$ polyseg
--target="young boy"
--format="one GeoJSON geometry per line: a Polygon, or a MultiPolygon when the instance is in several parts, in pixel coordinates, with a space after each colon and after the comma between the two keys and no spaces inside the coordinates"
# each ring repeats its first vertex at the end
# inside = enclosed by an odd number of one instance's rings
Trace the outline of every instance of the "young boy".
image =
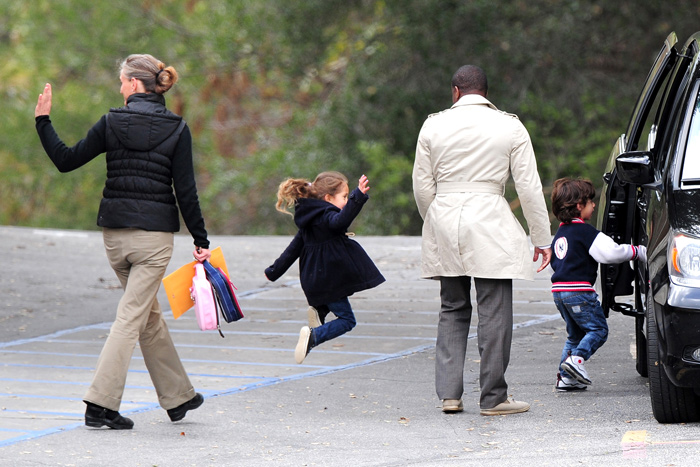
{"type": "Polygon", "coordinates": [[[595,205],[593,201],[595,189],[589,180],[563,178],[554,182],[552,194],[552,211],[561,223],[552,241],[552,289],[554,301],[566,324],[568,336],[562,354],[555,387],[557,391],[584,391],[592,383],[583,364],[606,342],[608,332],[607,322],[593,285],[597,278],[598,263],[611,264],[634,260],[646,261],[646,247],[615,243],[611,238],[585,222],[591,218],[595,205]]]}

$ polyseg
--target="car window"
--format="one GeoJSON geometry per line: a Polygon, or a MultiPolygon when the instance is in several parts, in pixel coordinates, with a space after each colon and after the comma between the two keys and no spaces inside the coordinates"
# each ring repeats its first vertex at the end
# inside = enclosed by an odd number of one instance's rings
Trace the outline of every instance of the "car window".
{"type": "Polygon", "coordinates": [[[695,103],[690,124],[682,170],[681,175],[681,181],[683,185],[700,185],[700,93],[698,93],[698,86],[696,85],[694,92],[696,96],[695,103]]]}
{"type": "Polygon", "coordinates": [[[662,113],[664,109],[662,107],[662,102],[666,102],[667,95],[669,91],[669,82],[671,79],[671,74],[666,74],[659,89],[665,90],[662,92],[658,92],[655,96],[646,119],[644,120],[640,134],[639,140],[636,147],[640,150],[652,151],[656,156],[659,152],[655,150],[657,142],[657,134],[659,130],[663,131],[664,123],[662,120],[662,113]]]}
{"type": "MultiPolygon", "coordinates": [[[[653,151],[655,145],[658,128],[655,122],[655,119],[649,118],[644,122],[643,130],[640,134],[640,138],[636,147],[640,150],[653,151]]],[[[657,98],[652,109],[653,115],[655,116],[657,112],[659,103],[661,99],[657,98]]]]}
{"type": "Polygon", "coordinates": [[[666,39],[663,47],[657,56],[649,73],[631,116],[627,129],[625,140],[625,151],[644,150],[649,146],[650,140],[649,136],[652,135],[651,141],[652,147],[655,142],[655,134],[652,130],[652,125],[656,122],[658,109],[664,92],[667,88],[669,76],[678,57],[674,45],[678,42],[675,33],[671,33],[666,39]]]}
{"type": "Polygon", "coordinates": [[[669,146],[674,140],[673,133],[677,132],[677,123],[679,118],[683,112],[682,103],[678,101],[678,94],[679,90],[684,88],[683,84],[688,78],[688,67],[691,61],[686,57],[682,57],[677,66],[675,71],[667,80],[664,84],[664,96],[660,103],[654,102],[658,107],[653,125],[651,125],[647,143],[647,150],[651,150],[653,154],[652,158],[656,169],[662,171],[668,161],[666,160],[671,153],[669,146]]]}

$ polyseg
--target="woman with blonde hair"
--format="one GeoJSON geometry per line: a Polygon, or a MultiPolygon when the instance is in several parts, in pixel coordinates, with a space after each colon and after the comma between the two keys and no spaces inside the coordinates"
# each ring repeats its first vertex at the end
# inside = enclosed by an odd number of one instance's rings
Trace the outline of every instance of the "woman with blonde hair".
{"type": "Polygon", "coordinates": [[[124,98],[124,106],[110,110],[88,131],[87,136],[72,147],[67,147],[58,136],[49,117],[52,104],[52,88],[48,83],[39,97],[35,111],[36,128],[45,151],[59,171],[68,172],[77,169],[101,154],[106,152],[107,178],[96,222],[102,229],[107,258],[125,290],[117,309],[116,317],[98,360],[94,378],[84,398],[86,405],[85,422],[88,427],[108,427],[114,429],[131,429],[134,422],[119,413],[129,364],[135,347],[138,343],[161,405],[173,421],[181,420],[188,410],[197,409],[203,402],[203,396],[195,391],[175,349],[156,296],[173,251],[174,233],[180,229],[180,212],[194,240],[194,258],[202,262],[210,257],[208,237],[199,204],[193,169],[191,133],[184,120],[166,108],[163,95],[179,80],[176,70],[147,54],[129,55],[119,66],[120,92],[124,98]]]}

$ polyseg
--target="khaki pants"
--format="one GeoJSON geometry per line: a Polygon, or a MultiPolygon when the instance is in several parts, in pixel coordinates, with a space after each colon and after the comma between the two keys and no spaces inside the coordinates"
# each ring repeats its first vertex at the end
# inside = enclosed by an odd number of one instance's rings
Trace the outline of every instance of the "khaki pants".
{"type": "Polygon", "coordinates": [[[103,233],[104,244],[109,262],[121,282],[124,292],[117,309],[117,315],[98,360],[93,381],[85,396],[85,400],[117,412],[121,403],[130,361],[136,344],[138,342],[148,371],[155,388],[161,407],[167,410],[176,407],[193,398],[195,392],[176,351],[156,297],[162,279],[172,254],[174,235],[167,232],[152,232],[135,229],[105,229],[103,233]]]}

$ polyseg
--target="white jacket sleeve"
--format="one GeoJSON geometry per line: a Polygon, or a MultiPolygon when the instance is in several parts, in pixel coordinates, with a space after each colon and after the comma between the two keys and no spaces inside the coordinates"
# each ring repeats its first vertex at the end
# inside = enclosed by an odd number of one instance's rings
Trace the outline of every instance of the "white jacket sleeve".
{"type": "Polygon", "coordinates": [[[626,244],[617,244],[612,238],[601,232],[599,232],[592,244],[589,250],[589,254],[598,262],[604,264],[614,264],[637,259],[643,262],[646,262],[646,248],[643,246],[638,246],[626,244]]]}
{"type": "Polygon", "coordinates": [[[514,131],[513,136],[515,144],[512,150],[510,164],[511,173],[529,231],[533,246],[549,248],[552,240],[550,219],[543,193],[541,181],[538,173],[536,159],[530,137],[524,125],[517,118],[514,122],[514,131]]]}
{"type": "Polygon", "coordinates": [[[427,131],[427,121],[421,130],[418,139],[412,176],[414,196],[421,217],[425,219],[428,208],[433,201],[436,195],[437,185],[433,172],[428,139],[426,135],[427,131]]]}

